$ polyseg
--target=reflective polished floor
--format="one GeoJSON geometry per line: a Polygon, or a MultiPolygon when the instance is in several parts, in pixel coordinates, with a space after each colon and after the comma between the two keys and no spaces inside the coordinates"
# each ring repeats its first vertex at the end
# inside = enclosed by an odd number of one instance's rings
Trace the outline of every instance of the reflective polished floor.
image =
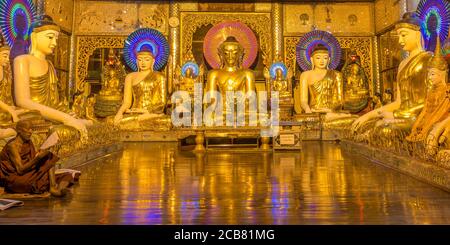
{"type": "Polygon", "coordinates": [[[190,152],[177,150],[177,145],[170,143],[127,143],[123,151],[87,164],[81,168],[83,172],[80,181],[69,196],[63,199],[25,200],[25,206],[0,212],[0,224],[450,224],[450,194],[384,167],[369,162],[363,158],[343,153],[337,143],[304,142],[303,153],[283,152],[261,153],[216,152],[197,156],[190,152]]]}

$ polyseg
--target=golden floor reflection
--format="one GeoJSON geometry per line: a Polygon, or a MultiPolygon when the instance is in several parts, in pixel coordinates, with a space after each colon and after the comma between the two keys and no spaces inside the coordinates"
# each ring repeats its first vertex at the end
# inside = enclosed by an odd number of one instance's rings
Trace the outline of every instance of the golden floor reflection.
{"type": "Polygon", "coordinates": [[[384,167],[369,162],[363,158],[343,153],[337,143],[304,142],[303,152],[250,153],[234,152],[213,152],[198,154],[178,150],[175,143],[127,143],[123,152],[114,154],[83,166],[80,183],[66,199],[26,200],[24,207],[10,209],[0,213],[0,224],[446,224],[450,223],[450,194],[384,167]]]}

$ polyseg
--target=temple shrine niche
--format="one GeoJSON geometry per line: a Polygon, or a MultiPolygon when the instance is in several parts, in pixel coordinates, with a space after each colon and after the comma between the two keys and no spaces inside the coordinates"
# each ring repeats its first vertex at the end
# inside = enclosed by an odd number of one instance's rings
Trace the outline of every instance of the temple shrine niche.
{"type": "MultiPolygon", "coordinates": [[[[29,165],[39,161],[45,168],[46,182],[37,189],[15,189],[6,176],[8,167],[0,168],[0,184],[6,185],[7,192],[64,195],[65,189],[77,181],[64,176],[58,169],[71,169],[122,151],[130,146],[145,152],[138,144],[145,143],[163,153],[160,144],[174,144],[176,149],[157,159],[165,162],[164,169],[173,167],[175,155],[188,154],[201,168],[204,161],[214,154],[247,152],[260,154],[275,161],[277,152],[291,152],[298,163],[308,144],[335,144],[341,150],[388,166],[446,190],[450,191],[450,117],[449,113],[450,3],[444,0],[409,0],[399,1],[382,0],[299,2],[254,1],[230,3],[169,1],[0,0],[0,145],[6,147],[2,154],[5,164],[18,171],[17,176],[32,169],[29,165]],[[15,158],[25,151],[27,160],[17,165],[15,158]]],[[[132,159],[125,153],[124,162],[132,159]]]]}

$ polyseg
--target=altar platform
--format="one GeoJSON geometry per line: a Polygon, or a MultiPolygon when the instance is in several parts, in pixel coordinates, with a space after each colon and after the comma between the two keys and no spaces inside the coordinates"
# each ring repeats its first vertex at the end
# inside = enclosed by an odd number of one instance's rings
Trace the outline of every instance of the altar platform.
{"type": "Polygon", "coordinates": [[[341,143],[343,150],[355,155],[360,155],[371,161],[396,170],[407,175],[450,192],[450,169],[438,165],[432,162],[428,162],[418,159],[410,157],[397,155],[391,152],[373,147],[368,145],[347,140],[342,140],[341,143]]]}

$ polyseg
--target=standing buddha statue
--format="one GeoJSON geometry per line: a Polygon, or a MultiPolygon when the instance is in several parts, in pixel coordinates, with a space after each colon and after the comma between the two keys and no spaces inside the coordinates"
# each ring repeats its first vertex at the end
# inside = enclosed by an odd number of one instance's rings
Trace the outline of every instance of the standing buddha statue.
{"type": "Polygon", "coordinates": [[[64,124],[67,127],[57,127],[59,131],[65,135],[71,134],[72,129],[76,129],[80,134],[82,140],[87,140],[87,131],[86,126],[91,125],[92,121],[77,119],[69,114],[69,110],[62,93],[58,88],[58,79],[53,64],[45,57],[52,54],[57,44],[57,40],[60,32],[59,26],[48,16],[44,16],[32,23],[31,42],[31,48],[29,54],[21,55],[14,59],[14,96],[17,106],[29,110],[36,110],[46,119],[55,122],[64,124]]]}
{"type": "Polygon", "coordinates": [[[393,140],[408,135],[412,125],[415,120],[424,106],[426,91],[426,83],[427,69],[431,54],[423,49],[422,44],[422,35],[420,29],[421,24],[420,20],[415,12],[404,13],[402,18],[396,25],[396,30],[399,36],[399,43],[404,51],[409,52],[409,57],[403,60],[398,67],[397,80],[397,92],[395,101],[363,115],[354,122],[352,126],[352,131],[358,136],[364,134],[363,140],[367,140],[376,145],[379,143],[384,146],[388,146],[392,145],[393,140]]]}
{"type": "Polygon", "coordinates": [[[153,70],[155,59],[150,47],[144,45],[137,51],[136,60],[138,71],[128,74],[125,79],[123,102],[114,118],[114,123],[123,129],[132,130],[154,130],[163,129],[167,130],[171,127],[170,117],[164,114],[166,103],[166,91],[165,86],[166,82],[163,74],[153,70]]]}

